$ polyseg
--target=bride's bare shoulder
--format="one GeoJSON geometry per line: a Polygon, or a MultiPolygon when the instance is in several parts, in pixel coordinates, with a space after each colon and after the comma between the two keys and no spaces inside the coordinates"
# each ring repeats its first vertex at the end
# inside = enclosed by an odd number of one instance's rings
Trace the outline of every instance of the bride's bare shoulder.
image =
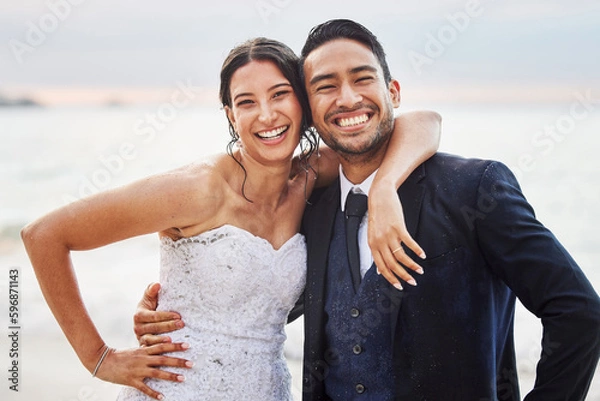
{"type": "Polygon", "coordinates": [[[196,215],[199,209],[211,211],[217,210],[221,206],[224,199],[226,181],[220,166],[219,157],[214,156],[161,173],[149,178],[154,184],[150,186],[155,192],[154,197],[163,199],[165,205],[175,205],[180,213],[196,215]]]}
{"type": "Polygon", "coordinates": [[[165,173],[168,176],[172,179],[173,186],[183,193],[190,195],[197,194],[201,195],[206,194],[210,194],[217,195],[225,189],[227,174],[226,164],[223,159],[228,155],[214,155],[165,173]]]}

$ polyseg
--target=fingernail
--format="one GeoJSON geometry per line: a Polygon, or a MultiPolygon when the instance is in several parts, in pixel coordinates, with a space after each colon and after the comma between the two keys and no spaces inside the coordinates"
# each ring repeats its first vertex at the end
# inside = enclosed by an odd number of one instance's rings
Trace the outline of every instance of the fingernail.
{"type": "Polygon", "coordinates": [[[381,273],[377,267],[376,271],[378,275],[381,275],[381,273]]]}
{"type": "Polygon", "coordinates": [[[397,290],[402,291],[403,289],[402,285],[399,283],[397,283],[393,285],[397,290]]]}
{"type": "Polygon", "coordinates": [[[185,381],[185,377],[182,375],[178,375],[177,378],[178,381],[181,382],[185,381]]]}
{"type": "Polygon", "coordinates": [[[420,274],[420,275],[424,274],[424,270],[422,268],[418,268],[416,271],[416,273],[420,274]]]}
{"type": "Polygon", "coordinates": [[[181,344],[181,346],[183,349],[187,349],[190,348],[190,344],[185,342],[181,344]]]}
{"type": "Polygon", "coordinates": [[[426,259],[426,255],[425,252],[423,252],[419,255],[421,259],[426,259]]]}
{"type": "Polygon", "coordinates": [[[190,361],[186,361],[185,365],[190,368],[192,368],[195,364],[194,362],[190,361]]]}
{"type": "Polygon", "coordinates": [[[413,286],[417,286],[417,282],[413,279],[411,279],[407,281],[407,283],[413,286]]]}
{"type": "Polygon", "coordinates": [[[163,400],[164,398],[165,397],[161,394],[160,393],[157,397],[158,400],[163,400]]]}
{"type": "Polygon", "coordinates": [[[176,327],[181,328],[185,327],[184,326],[184,325],[183,321],[180,320],[175,323],[176,327]]]}

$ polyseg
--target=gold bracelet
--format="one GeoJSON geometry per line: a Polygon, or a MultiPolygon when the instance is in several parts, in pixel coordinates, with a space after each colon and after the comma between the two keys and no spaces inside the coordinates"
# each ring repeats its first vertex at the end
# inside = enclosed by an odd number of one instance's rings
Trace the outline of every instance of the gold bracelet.
{"type": "Polygon", "coordinates": [[[106,348],[103,353],[98,362],[92,374],[93,377],[95,377],[97,372],[99,369],[103,361],[107,355],[110,350],[110,347],[106,346],[106,348]]]}

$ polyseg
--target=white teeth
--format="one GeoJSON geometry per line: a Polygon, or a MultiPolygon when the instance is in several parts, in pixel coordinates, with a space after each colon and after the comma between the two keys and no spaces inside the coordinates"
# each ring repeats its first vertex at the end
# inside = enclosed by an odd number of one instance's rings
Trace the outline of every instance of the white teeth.
{"type": "Polygon", "coordinates": [[[257,135],[262,138],[267,139],[268,139],[276,137],[282,133],[287,129],[287,126],[283,126],[270,131],[268,131],[258,132],[257,135]]]}
{"type": "Polygon", "coordinates": [[[369,118],[367,114],[363,114],[363,115],[350,118],[342,118],[338,120],[338,125],[342,127],[354,126],[355,125],[361,124],[367,121],[368,121],[369,118]]]}

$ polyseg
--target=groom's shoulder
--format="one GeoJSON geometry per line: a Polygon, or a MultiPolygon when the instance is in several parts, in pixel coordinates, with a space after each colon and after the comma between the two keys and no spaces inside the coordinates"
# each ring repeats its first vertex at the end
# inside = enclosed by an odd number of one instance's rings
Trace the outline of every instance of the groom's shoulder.
{"type": "Polygon", "coordinates": [[[492,163],[496,163],[496,161],[477,158],[470,158],[460,155],[441,152],[438,152],[424,163],[424,164],[428,170],[438,169],[437,170],[456,172],[461,172],[478,171],[484,169],[492,163]]]}
{"type": "Polygon", "coordinates": [[[422,172],[429,180],[435,179],[448,180],[457,184],[464,182],[479,181],[484,174],[491,169],[497,168],[504,170],[510,170],[504,164],[498,161],[494,160],[475,158],[468,158],[463,156],[447,153],[439,152],[422,164],[423,169],[422,172]]]}
{"type": "Polygon", "coordinates": [[[439,194],[443,193],[452,197],[460,196],[461,192],[471,193],[481,187],[491,187],[506,183],[515,187],[519,187],[518,181],[509,167],[499,161],[487,159],[469,158],[457,155],[438,152],[420,166],[420,172],[413,173],[415,181],[423,183],[427,187],[439,194]]]}

